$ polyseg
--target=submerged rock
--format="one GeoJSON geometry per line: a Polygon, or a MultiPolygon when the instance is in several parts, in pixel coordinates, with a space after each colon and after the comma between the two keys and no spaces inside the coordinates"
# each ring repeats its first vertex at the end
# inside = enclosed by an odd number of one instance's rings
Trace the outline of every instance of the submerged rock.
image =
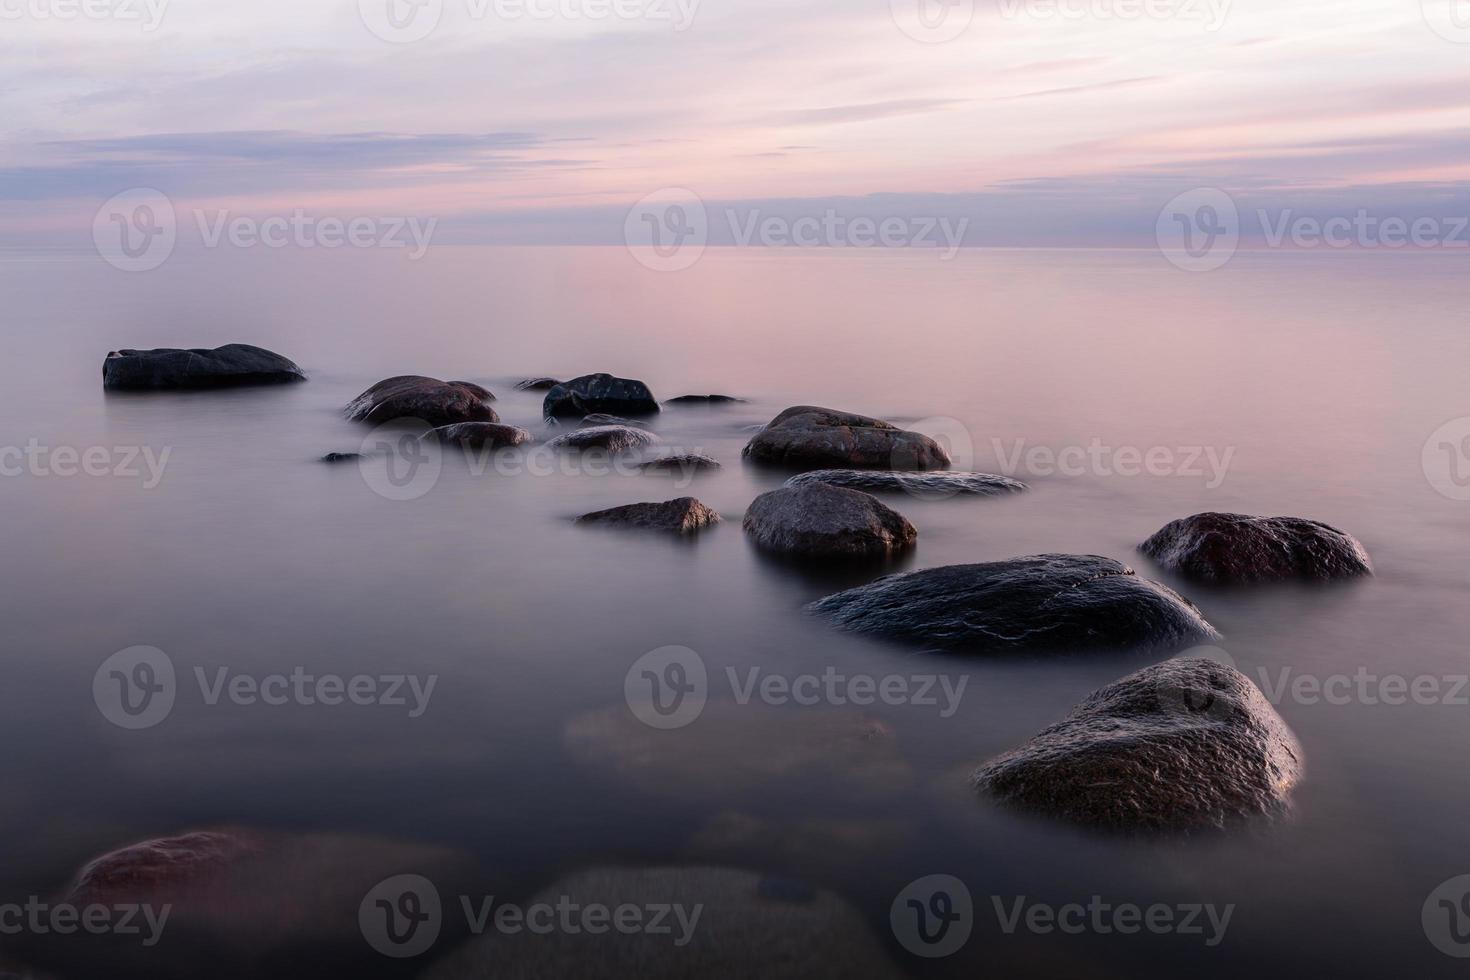
{"type": "Polygon", "coordinates": [[[262,851],[262,841],[254,836],[238,832],[201,831],[168,838],[159,838],[129,845],[94,859],[80,871],[70,894],[83,904],[169,888],[206,879],[244,857],[262,851]]]}
{"type": "Polygon", "coordinates": [[[684,395],[669,400],[666,404],[689,405],[697,406],[702,405],[711,406],[716,405],[744,403],[745,399],[727,395],[711,394],[707,395],[684,395]]]}
{"type": "Polygon", "coordinates": [[[604,413],[593,413],[583,418],[578,424],[578,428],[590,428],[611,425],[618,425],[646,429],[650,428],[647,423],[604,413]]]}
{"type": "Polygon", "coordinates": [[[564,906],[639,911],[642,928],[558,929],[539,935],[528,929],[500,935],[492,931],[449,953],[423,973],[423,980],[549,980],[575,977],[587,980],[683,980],[694,977],[710,980],[803,980],[818,976],[873,980],[902,977],[860,913],[836,895],[799,880],[766,877],[746,871],[704,867],[604,868],[579,872],[557,880],[525,903],[527,908],[564,906]],[[663,909],[657,928],[650,928],[655,909],[663,909]]]}
{"type": "Polygon", "coordinates": [[[722,469],[721,463],[707,455],[696,453],[682,453],[658,457],[642,463],[640,467],[643,471],[653,473],[677,472],[686,474],[695,472],[722,469]]]}
{"type": "Polygon", "coordinates": [[[600,449],[615,453],[651,446],[660,442],[659,438],[650,432],[635,427],[612,425],[577,430],[557,437],[547,444],[553,449],[570,450],[600,449]]]}
{"type": "Polygon", "coordinates": [[[365,454],[358,452],[332,452],[326,454],[320,458],[320,461],[331,464],[353,461],[358,461],[365,458],[365,454]]]}
{"type": "Polygon", "coordinates": [[[529,391],[547,391],[563,383],[556,379],[543,377],[543,378],[526,379],[519,382],[515,385],[516,390],[529,391]]]}
{"type": "Polygon", "coordinates": [[[482,422],[466,422],[434,429],[431,434],[445,443],[458,445],[475,450],[520,446],[534,441],[532,434],[527,430],[506,424],[482,422]]]}
{"type": "Polygon", "coordinates": [[[1141,545],[1140,550],[1166,568],[1192,578],[1223,583],[1291,580],[1326,580],[1373,574],[1371,560],[1361,543],[1346,532],[1319,522],[1294,517],[1265,517],[1207,512],[1171,522],[1141,545]]]}
{"type": "Polygon", "coordinates": [[[807,486],[785,487],[761,495],[750,505],[743,522],[744,529],[758,546],[771,551],[802,556],[823,557],[888,555],[913,546],[917,536],[915,528],[900,514],[867,493],[819,483],[807,486]]]}
{"type": "Polygon", "coordinates": [[[721,521],[720,515],[693,497],[684,497],[663,503],[638,503],[587,514],[577,518],[577,523],[657,530],[688,534],[721,521]]]}
{"type": "Polygon", "coordinates": [[[1194,605],[1167,587],[1138,577],[1130,567],[1106,557],[1048,554],[988,563],[939,567],[888,577],[817,601],[809,608],[830,617],[838,628],[920,644],[929,649],[984,654],[1110,650],[1174,650],[1219,638],[1194,605]]]}
{"type": "Polygon", "coordinates": [[[630,416],[647,415],[659,412],[659,404],[645,384],[640,381],[619,378],[606,374],[595,374],[560,383],[549,390],[543,402],[543,413],[547,418],[580,417],[596,413],[604,413],[630,416]]]}
{"type": "Polygon", "coordinates": [[[1063,719],[1018,748],[986,762],[974,775],[975,787],[1009,805],[1090,826],[1117,831],[1186,831],[1222,828],[1251,817],[1281,813],[1288,807],[1288,794],[1302,776],[1302,752],[1292,732],[1255,685],[1232,667],[1205,658],[1175,659],[1132,674],[1092,694],[1063,719]]]}
{"type": "Polygon", "coordinates": [[[944,448],[928,436],[900,429],[879,419],[814,406],[797,406],[784,411],[777,416],[746,445],[743,455],[754,462],[805,468],[843,468],[928,471],[947,468],[951,461],[944,448]]]}
{"type": "Polygon", "coordinates": [[[969,472],[901,472],[843,469],[824,469],[798,474],[787,481],[786,486],[804,486],[820,483],[872,492],[901,491],[920,496],[945,496],[958,494],[999,495],[1024,492],[1029,489],[1026,484],[1004,476],[969,472]]]}
{"type": "Polygon", "coordinates": [[[103,376],[105,388],[123,390],[202,389],[297,382],[305,380],[305,375],[297,365],[283,356],[262,348],[241,344],[230,344],[214,349],[160,349],[142,350],[126,349],[110,352],[104,361],[103,376]]]}
{"type": "Polygon", "coordinates": [[[377,383],[350,402],[345,411],[350,419],[378,424],[397,419],[415,419],[435,428],[463,422],[498,422],[499,418],[490,406],[495,396],[480,385],[462,381],[446,382],[422,376],[397,376],[377,383]]]}

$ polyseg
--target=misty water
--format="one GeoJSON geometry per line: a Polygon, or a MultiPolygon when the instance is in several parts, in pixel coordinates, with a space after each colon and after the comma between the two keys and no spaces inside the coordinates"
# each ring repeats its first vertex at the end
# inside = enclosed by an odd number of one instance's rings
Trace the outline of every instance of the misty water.
{"type": "MultiPolygon", "coordinates": [[[[181,252],[155,272],[127,275],[82,252],[0,253],[6,325],[0,397],[8,447],[146,447],[162,472],[68,477],[25,472],[0,479],[6,646],[0,900],[61,892],[88,859],[134,841],[218,826],[385,842],[441,856],[481,892],[526,896],[568,870],[606,865],[729,865],[839,893],[862,914],[898,969],[916,975],[1128,977],[1145,967],[1193,975],[1449,976],[1458,966],[1426,942],[1420,908],[1437,884],[1470,869],[1470,705],[1361,698],[1272,697],[1306,752],[1289,820],[1215,836],[1147,840],[1106,836],[1001,809],[967,791],[968,770],[1058,720],[1090,691],[1162,658],[1114,655],[994,661],[928,655],[832,629],[802,606],[883,572],[1058,551],[1113,556],[1190,596],[1225,637],[1220,647],[1258,685],[1360,673],[1450,680],[1470,672],[1465,574],[1470,505],[1438,491],[1430,434],[1470,411],[1462,264],[1444,255],[1241,254],[1217,272],[1186,274],[1147,251],[884,252],[711,249],[691,270],[647,271],[620,248],[437,248],[415,263],[396,253],[181,252]],[[668,407],[650,423],[668,446],[708,452],[725,466],[686,485],[667,476],[575,472],[502,473],[447,452],[433,487],[410,501],[385,497],[356,463],[322,464],[324,452],[358,450],[372,428],[343,418],[342,406],[378,379],[404,373],[476,381],[496,392],[501,418],[544,437],[539,394],[513,390],[519,378],[598,372],[645,380],[660,398],[716,392],[748,399],[725,408],[668,407]],[[794,404],[828,405],[946,434],[966,468],[1015,475],[1031,492],[1001,499],[885,497],[920,529],[917,549],[887,568],[802,569],[761,557],[739,528],[744,507],[787,476],[741,464],[749,429],[794,404]],[[1336,587],[1209,588],[1171,577],[1134,550],[1165,522],[1203,510],[1308,516],[1355,533],[1374,557],[1376,577],[1336,587]],[[291,356],[311,377],[307,384],[186,394],[104,394],[100,366],[109,349],[253,343],[291,356]],[[992,903],[1233,904],[1227,941],[1207,947],[1206,936],[1006,934],[992,903]],[[409,706],[209,703],[195,678],[293,672],[438,678],[421,713],[409,706]],[[783,706],[735,703],[729,678],[940,675],[966,685],[957,705],[783,706]],[[930,963],[908,955],[888,931],[889,903],[908,882],[933,873],[960,877],[976,899],[975,936],[960,956],[930,963]],[[711,704],[688,728],[656,734],[633,719],[623,697],[627,671],[644,653],[673,644],[694,650],[710,670],[711,704]],[[112,725],[93,700],[94,673],[112,653],[142,644],[164,650],[179,672],[178,698],[166,721],[141,731],[112,725]],[[573,525],[585,511],[690,494],[726,518],[691,542],[573,525]],[[1171,472],[1037,471],[1051,452],[1093,446],[1155,453],[1171,472]]],[[[355,970],[410,977],[421,965],[373,958],[355,970]]]]}

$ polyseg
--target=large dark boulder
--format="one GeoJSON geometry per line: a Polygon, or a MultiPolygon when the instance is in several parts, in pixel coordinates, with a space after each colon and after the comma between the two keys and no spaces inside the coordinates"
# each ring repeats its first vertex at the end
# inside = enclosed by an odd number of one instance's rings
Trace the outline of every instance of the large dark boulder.
{"type": "Polygon", "coordinates": [[[973,776],[978,789],[1009,805],[1082,824],[1115,831],[1187,831],[1223,828],[1248,818],[1285,812],[1289,793],[1302,775],[1302,753],[1294,735],[1256,686],[1236,669],[1209,659],[1182,658],[1144,669],[1093,693],[1062,720],[1018,748],[988,761],[973,776]]]}
{"type": "Polygon", "coordinates": [[[105,388],[125,390],[200,389],[285,383],[305,380],[305,375],[297,365],[283,356],[262,348],[241,344],[231,344],[214,349],[166,349],[140,350],[126,349],[110,352],[104,361],[103,376],[105,388]]]}
{"type": "Polygon", "coordinates": [[[377,383],[348,404],[346,411],[350,419],[378,424],[397,419],[419,420],[430,426],[439,427],[465,422],[499,422],[499,418],[490,405],[495,396],[480,385],[462,381],[446,382],[422,376],[397,376],[377,383]]]}
{"type": "Polygon", "coordinates": [[[1191,578],[1222,583],[1239,583],[1298,579],[1319,581],[1373,574],[1371,561],[1363,545],[1351,535],[1323,523],[1294,517],[1265,517],[1207,512],[1171,522],[1141,545],[1140,550],[1166,568],[1191,578]]]}
{"type": "Polygon", "coordinates": [[[641,428],[619,425],[606,425],[576,430],[557,437],[548,443],[548,447],[559,450],[576,450],[599,449],[615,454],[660,443],[658,436],[641,428]]]}
{"type": "Polygon", "coordinates": [[[967,472],[898,472],[874,470],[824,469],[797,474],[787,481],[786,486],[804,486],[820,483],[872,492],[904,492],[917,496],[948,496],[963,494],[990,496],[1025,492],[1028,488],[1026,484],[1001,475],[967,472]]]}
{"type": "Polygon", "coordinates": [[[473,450],[494,449],[524,445],[533,441],[533,435],[527,430],[506,424],[483,422],[466,422],[434,429],[431,434],[443,443],[461,446],[473,450]]]}
{"type": "Polygon", "coordinates": [[[815,484],[804,487],[785,487],[760,495],[750,506],[744,518],[743,527],[757,545],[765,550],[802,557],[886,556],[912,547],[917,535],[914,526],[903,516],[869,494],[824,484],[815,484]]]}
{"type": "Polygon", "coordinates": [[[689,534],[719,522],[720,515],[693,497],[684,497],[675,500],[659,503],[638,503],[587,514],[576,519],[579,524],[597,524],[615,527],[667,531],[689,534]]]}
{"type": "Polygon", "coordinates": [[[900,429],[882,420],[820,407],[798,406],[783,411],[754,436],[743,451],[744,457],[755,462],[798,468],[843,468],[926,471],[947,468],[950,464],[949,454],[937,442],[925,435],[900,429]]]}
{"type": "Polygon", "coordinates": [[[1106,557],[1048,554],[988,563],[938,567],[890,577],[816,601],[810,608],[829,617],[840,628],[919,644],[929,649],[984,654],[1109,650],[1174,650],[1219,638],[1216,632],[1191,602],[1164,586],[1138,577],[1130,567],[1106,557]]]}
{"type": "Polygon", "coordinates": [[[659,404],[647,386],[641,381],[617,378],[607,374],[593,374],[562,383],[550,388],[543,402],[543,413],[547,418],[580,417],[596,413],[604,413],[625,416],[635,416],[659,413],[659,404]]]}

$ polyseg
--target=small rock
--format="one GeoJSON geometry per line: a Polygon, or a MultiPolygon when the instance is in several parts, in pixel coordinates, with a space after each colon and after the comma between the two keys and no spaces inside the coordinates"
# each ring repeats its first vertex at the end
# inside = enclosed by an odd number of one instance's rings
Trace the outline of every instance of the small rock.
{"type": "Polygon", "coordinates": [[[746,399],[726,395],[710,394],[708,395],[684,395],[669,400],[666,404],[689,405],[706,405],[710,406],[728,404],[744,403],[746,399]]]}
{"type": "Polygon", "coordinates": [[[1062,720],[1020,747],[985,763],[974,775],[975,787],[1009,805],[1082,824],[1115,831],[1184,831],[1220,829],[1248,818],[1282,813],[1288,808],[1288,794],[1302,775],[1302,753],[1293,733],[1254,684],[1235,669],[1208,659],[1185,657],[1147,668],[1093,693],[1062,720]]]}
{"type": "Polygon", "coordinates": [[[704,454],[692,453],[684,453],[658,457],[642,463],[640,467],[643,471],[653,473],[676,473],[689,474],[700,471],[717,470],[723,467],[718,461],[704,454]]]}
{"type": "Polygon", "coordinates": [[[567,433],[552,440],[548,444],[551,448],[562,450],[602,449],[610,452],[617,453],[657,444],[660,440],[650,432],[627,426],[600,426],[567,433]]]}
{"type": "Polygon", "coordinates": [[[760,547],[774,552],[813,557],[868,556],[888,555],[912,546],[918,536],[915,528],[900,514],[867,493],[819,483],[801,487],[786,487],[761,495],[751,505],[743,521],[744,529],[760,547]]]}
{"type": "Polygon", "coordinates": [[[659,412],[659,404],[645,384],[640,381],[619,378],[606,374],[596,374],[582,377],[556,385],[548,391],[543,403],[543,413],[547,418],[580,417],[595,413],[604,413],[632,416],[655,414],[659,412]]]}
{"type": "Polygon", "coordinates": [[[431,434],[443,442],[477,450],[519,446],[533,441],[533,435],[527,430],[506,424],[479,422],[466,422],[434,429],[431,434]]]}
{"type": "Polygon", "coordinates": [[[1203,513],[1171,522],[1143,543],[1139,549],[1167,569],[1195,579],[1225,583],[1241,583],[1298,579],[1322,581],[1373,574],[1372,563],[1362,543],[1344,531],[1316,521],[1290,517],[1269,518],[1225,513],[1203,513]]]}
{"type": "Polygon", "coordinates": [[[577,523],[600,524],[622,527],[667,531],[688,534],[717,523],[721,520],[720,515],[691,496],[662,503],[638,503],[587,514],[577,518],[577,523]]]}
{"type": "Polygon", "coordinates": [[[332,452],[323,456],[320,461],[332,464],[353,461],[357,461],[365,458],[364,454],[356,452],[332,452]]]}
{"type": "Polygon", "coordinates": [[[347,416],[353,420],[379,424],[398,419],[414,419],[434,427],[440,427],[463,422],[498,422],[499,418],[490,406],[495,396],[480,385],[462,381],[446,382],[422,376],[397,376],[377,383],[353,400],[346,408],[347,416]]]}
{"type": "Polygon", "coordinates": [[[519,382],[515,385],[516,390],[529,391],[547,391],[563,383],[555,378],[540,378],[526,379],[519,382]]]}
{"type": "Polygon", "coordinates": [[[797,406],[780,413],[746,445],[743,455],[754,462],[803,468],[844,468],[927,471],[947,468],[951,462],[945,449],[928,436],[899,429],[879,419],[814,406],[797,406]]]}
{"type": "Polygon", "coordinates": [[[103,376],[105,389],[124,390],[201,389],[296,382],[305,380],[305,375],[297,365],[283,356],[262,348],[241,344],[231,344],[214,349],[162,349],[142,350],[126,349],[110,352],[104,361],[103,376]]]}
{"type": "Polygon", "coordinates": [[[826,469],[797,474],[787,481],[786,486],[803,486],[820,483],[872,492],[901,491],[920,496],[945,496],[958,494],[999,495],[1024,492],[1029,489],[1026,484],[1000,475],[966,472],[896,472],[872,470],[826,469]]]}
{"type": "Polygon", "coordinates": [[[831,618],[838,628],[916,643],[930,649],[979,654],[993,654],[1098,650],[1175,650],[1220,638],[1194,605],[1165,586],[1140,578],[1130,567],[1106,557],[1050,554],[989,563],[939,567],[889,577],[816,601],[810,608],[831,618]]]}

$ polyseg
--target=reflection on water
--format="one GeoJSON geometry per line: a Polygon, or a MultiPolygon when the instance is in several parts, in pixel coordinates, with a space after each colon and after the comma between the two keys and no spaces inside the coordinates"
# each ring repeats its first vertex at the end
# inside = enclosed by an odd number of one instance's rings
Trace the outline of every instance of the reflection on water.
{"type": "MultiPolygon", "coordinates": [[[[616,249],[438,249],[416,264],[381,255],[180,254],[153,274],[125,276],[85,257],[0,261],[7,302],[2,395],[9,445],[168,451],[161,477],[25,475],[0,479],[8,580],[0,598],[8,630],[3,898],[62,892],[87,859],[133,841],[200,828],[235,827],[295,842],[253,871],[269,915],[181,914],[175,953],[108,959],[122,974],[189,977],[189,941],[220,975],[301,974],[306,961],[349,975],[413,976],[423,964],[375,955],[355,925],[364,883],[407,872],[434,879],[440,890],[527,901],[562,877],[603,866],[717,865],[747,869],[778,897],[851,931],[855,915],[888,960],[912,974],[1111,977],[1163,971],[1230,977],[1269,961],[1275,972],[1442,976],[1452,962],[1426,942],[1419,909],[1467,849],[1463,706],[1279,703],[1308,756],[1290,825],[1230,839],[1150,842],[1107,839],[992,809],[965,790],[968,769],[1061,718],[1078,699],[1145,663],[1128,657],[982,662],[933,657],[828,629],[802,606],[883,572],[1052,551],[1113,555],[1194,598],[1251,678],[1372,672],[1445,677],[1466,672],[1465,506],[1434,491],[1420,464],[1425,439],[1447,421],[1467,414],[1459,268],[1444,256],[1242,255],[1218,273],[1184,275],[1147,252],[968,252],[946,264],[929,255],[710,251],[693,270],[656,275],[616,249]],[[357,464],[320,464],[322,453],[358,450],[369,429],[341,418],[340,406],[381,377],[414,372],[487,384],[503,419],[544,436],[537,393],[514,390],[519,378],[595,371],[645,379],[661,398],[719,390],[750,399],[741,405],[669,407],[651,423],[667,446],[710,454],[725,465],[682,488],[666,475],[477,472],[463,453],[447,452],[430,489],[409,501],[375,494],[357,464]],[[786,476],[741,465],[750,427],[802,402],[943,425],[970,440],[957,468],[996,471],[1015,458],[1032,492],[999,498],[884,496],[920,529],[918,548],[895,565],[821,570],[754,553],[738,526],[746,504],[786,476]],[[1353,531],[1375,556],[1377,579],[1335,588],[1206,589],[1164,576],[1133,549],[1168,520],[1204,509],[1310,516],[1353,531]],[[305,386],[163,396],[103,395],[99,361],[110,348],[234,342],[280,349],[312,374],[305,386]],[[1085,903],[1097,894],[1119,903],[1234,903],[1227,939],[1212,949],[1190,936],[1006,933],[990,899],[1085,903]],[[741,704],[736,695],[754,669],[759,677],[941,675],[968,680],[955,714],[913,704],[741,704]],[[889,904],[908,882],[935,873],[962,879],[975,899],[974,936],[949,960],[918,960],[889,931],[889,904]],[[208,696],[222,676],[438,677],[423,713],[390,703],[280,704],[208,696]],[[710,674],[711,700],[695,723],[663,733],[637,723],[623,700],[630,665],[668,645],[695,650],[710,674]],[[163,650],[178,676],[175,702],[162,724],[131,731],[107,722],[92,699],[93,674],[107,657],[135,645],[163,650]],[[693,494],[727,518],[693,542],[576,528],[569,518],[595,509],[693,494]],[[1034,473],[1025,463],[1099,443],[1110,455],[1165,447],[1179,464],[1166,473],[1034,473]],[[1234,450],[1219,486],[1181,462],[1234,450]],[[284,875],[308,851],[351,874],[284,875]]],[[[717,904],[748,881],[700,878],[717,904]]],[[[470,931],[446,927],[433,952],[454,950],[470,931]]]]}

